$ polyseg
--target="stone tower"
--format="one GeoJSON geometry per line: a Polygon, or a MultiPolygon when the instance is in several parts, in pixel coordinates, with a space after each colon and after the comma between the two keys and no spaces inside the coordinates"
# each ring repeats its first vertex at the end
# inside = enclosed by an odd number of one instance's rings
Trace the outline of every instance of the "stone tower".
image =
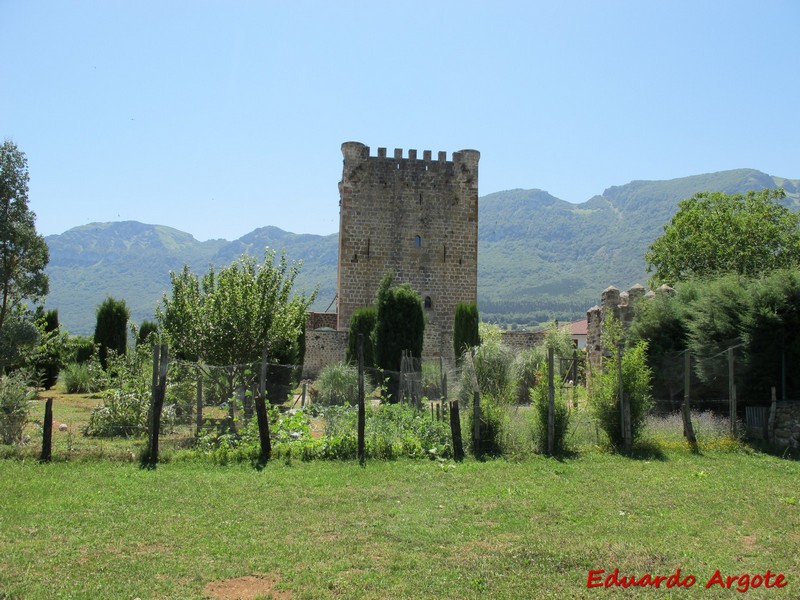
{"type": "Polygon", "coordinates": [[[338,272],[338,330],[347,330],[353,310],[373,304],[379,283],[386,271],[394,272],[395,282],[407,282],[422,296],[426,321],[423,356],[430,359],[442,356],[448,363],[453,361],[452,337],[455,309],[458,302],[477,302],[478,176],[479,151],[471,150],[454,151],[451,161],[446,160],[446,152],[439,152],[435,161],[428,150],[419,159],[416,150],[410,150],[404,159],[402,149],[394,149],[394,157],[387,157],[386,148],[379,148],[376,156],[370,156],[370,148],[358,142],[346,142],[341,146],[344,158],[342,179],[340,183],[340,218],[338,272]]]}

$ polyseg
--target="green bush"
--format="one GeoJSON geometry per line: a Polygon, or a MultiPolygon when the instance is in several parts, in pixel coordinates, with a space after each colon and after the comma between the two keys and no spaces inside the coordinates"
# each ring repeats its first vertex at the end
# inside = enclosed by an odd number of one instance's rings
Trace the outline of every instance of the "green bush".
{"type": "Polygon", "coordinates": [[[375,365],[384,370],[387,377],[385,397],[390,402],[397,402],[400,398],[400,374],[403,352],[409,352],[412,357],[419,359],[421,356],[424,338],[425,320],[420,296],[407,284],[392,286],[392,275],[387,273],[380,284],[377,296],[377,318],[374,339],[375,365]]]}
{"type": "Polygon", "coordinates": [[[139,327],[136,341],[137,345],[145,344],[151,335],[157,336],[159,331],[158,330],[158,324],[152,321],[144,320],[139,327]]]}
{"type": "Polygon", "coordinates": [[[493,396],[483,394],[480,399],[481,423],[480,454],[475,447],[473,439],[474,411],[470,403],[470,408],[466,413],[466,430],[464,434],[464,440],[475,455],[500,456],[504,453],[504,437],[506,433],[507,423],[509,416],[507,411],[508,407],[507,403],[500,403],[493,396]]]}
{"type": "Polygon", "coordinates": [[[30,409],[29,402],[35,399],[37,395],[35,390],[28,389],[28,375],[20,370],[0,378],[0,440],[4,444],[17,444],[21,442],[25,425],[27,424],[30,409]]]}
{"type": "Polygon", "coordinates": [[[95,353],[95,345],[93,339],[87,336],[71,336],[68,341],[68,357],[67,362],[73,362],[81,364],[88,362],[95,353]]]}
{"type": "MultiPolygon", "coordinates": [[[[96,437],[113,437],[120,436],[127,437],[145,435],[148,430],[148,417],[150,405],[150,397],[114,389],[105,393],[103,403],[93,409],[90,414],[89,421],[84,430],[84,435],[96,437]]],[[[167,405],[162,409],[161,431],[170,431],[174,423],[174,405],[167,405]]]]}
{"type": "Polygon", "coordinates": [[[348,363],[357,364],[357,349],[358,335],[363,333],[363,345],[364,367],[368,369],[374,366],[373,334],[377,320],[377,309],[374,307],[364,307],[354,311],[351,317],[348,336],[348,343],[346,359],[348,363]]]}
{"type": "Polygon", "coordinates": [[[515,402],[522,404],[532,403],[533,399],[532,391],[545,377],[547,358],[547,352],[545,348],[540,346],[520,352],[514,359],[513,366],[513,376],[515,384],[515,402]]]}
{"type": "Polygon", "coordinates": [[[98,360],[94,359],[83,363],[72,363],[66,366],[63,371],[63,380],[67,393],[93,393],[107,388],[109,384],[109,377],[100,365],[98,360]]]}
{"type": "MultiPolygon", "coordinates": [[[[652,406],[651,385],[652,373],[647,363],[647,342],[641,341],[624,351],[622,359],[622,381],[624,397],[630,408],[632,443],[640,438],[648,412],[652,406]]],[[[607,361],[603,371],[593,374],[589,400],[591,409],[601,428],[607,435],[612,446],[616,449],[622,448],[624,444],[620,413],[618,373],[616,361],[607,361]]]]}
{"type": "Polygon", "coordinates": [[[458,398],[462,406],[471,406],[474,392],[473,373],[477,378],[478,386],[481,396],[489,396],[497,405],[506,405],[512,402],[515,394],[515,384],[512,366],[514,358],[512,353],[507,347],[496,341],[488,340],[475,350],[472,361],[464,361],[460,381],[458,398]]]}
{"type": "MultiPolygon", "coordinates": [[[[535,388],[530,391],[533,400],[534,408],[533,415],[535,436],[539,452],[548,453],[548,440],[549,388],[547,364],[542,367],[541,376],[535,388]]],[[[564,390],[559,384],[554,387],[554,426],[553,455],[562,455],[566,450],[566,438],[569,427],[570,414],[564,394],[564,390]]]]}
{"type": "Polygon", "coordinates": [[[99,346],[99,357],[104,369],[108,367],[108,351],[113,351],[120,355],[124,355],[127,349],[127,334],[129,311],[124,300],[117,300],[108,296],[98,307],[96,311],[96,325],[93,342],[99,346]]]}
{"type": "Polygon", "coordinates": [[[316,392],[315,402],[324,405],[338,405],[355,404],[358,400],[358,370],[354,366],[343,363],[335,363],[325,367],[320,374],[314,385],[316,392]]]}
{"type": "Polygon", "coordinates": [[[460,357],[471,348],[479,346],[481,342],[479,332],[479,317],[478,308],[476,303],[459,303],[456,307],[454,318],[454,324],[453,339],[455,356],[460,357]]]}

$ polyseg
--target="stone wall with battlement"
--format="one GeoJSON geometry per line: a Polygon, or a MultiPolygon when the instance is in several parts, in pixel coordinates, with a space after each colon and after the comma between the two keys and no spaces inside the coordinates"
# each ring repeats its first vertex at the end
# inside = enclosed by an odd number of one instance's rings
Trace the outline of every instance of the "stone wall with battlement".
{"type": "Polygon", "coordinates": [[[409,150],[406,157],[399,148],[389,157],[385,148],[379,148],[375,156],[371,156],[369,147],[357,142],[347,142],[342,145],[343,169],[340,191],[340,221],[337,300],[338,329],[347,331],[352,313],[359,308],[373,304],[380,279],[390,270],[398,283],[407,282],[421,295],[425,306],[426,330],[423,355],[427,360],[441,357],[453,364],[452,331],[456,305],[460,302],[477,302],[478,170],[479,152],[472,150],[453,152],[451,161],[443,151],[433,161],[432,152],[425,150],[420,158],[416,150],[409,150]]]}

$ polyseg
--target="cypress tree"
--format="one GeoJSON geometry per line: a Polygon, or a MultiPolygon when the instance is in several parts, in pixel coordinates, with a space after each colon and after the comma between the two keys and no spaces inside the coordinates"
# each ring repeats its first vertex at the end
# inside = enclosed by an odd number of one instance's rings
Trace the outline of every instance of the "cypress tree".
{"type": "Polygon", "coordinates": [[[476,303],[459,303],[456,308],[454,319],[454,330],[453,334],[454,350],[456,359],[460,358],[466,350],[480,345],[479,326],[479,317],[478,308],[476,303]]]}
{"type": "Polygon", "coordinates": [[[374,307],[364,307],[354,311],[351,317],[349,326],[347,356],[347,362],[352,363],[357,363],[357,343],[359,334],[363,334],[364,338],[364,366],[368,369],[374,366],[373,334],[377,320],[377,309],[374,307]]]}
{"type": "Polygon", "coordinates": [[[113,351],[122,356],[126,352],[127,344],[127,330],[129,315],[129,311],[124,300],[117,300],[109,296],[97,309],[96,316],[96,325],[94,337],[94,342],[99,345],[99,358],[104,369],[108,366],[108,354],[109,350],[113,351]]]}

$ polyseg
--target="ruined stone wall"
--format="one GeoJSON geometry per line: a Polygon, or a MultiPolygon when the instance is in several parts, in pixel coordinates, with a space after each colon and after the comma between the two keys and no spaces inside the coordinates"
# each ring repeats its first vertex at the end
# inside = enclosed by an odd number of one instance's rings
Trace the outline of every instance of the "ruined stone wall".
{"type": "Polygon", "coordinates": [[[626,328],[633,321],[635,301],[642,297],[652,297],[657,293],[673,293],[673,289],[668,286],[662,286],[655,292],[646,292],[644,287],[640,284],[636,284],[626,292],[622,292],[614,286],[610,286],[602,292],[600,306],[596,305],[587,311],[587,352],[590,363],[596,367],[600,365],[604,350],[601,338],[603,321],[610,316],[621,321],[626,328]]]}
{"type": "Polygon", "coordinates": [[[472,150],[453,152],[452,161],[446,160],[446,153],[440,151],[435,161],[428,150],[419,159],[416,150],[409,150],[406,158],[398,148],[390,158],[384,148],[379,148],[376,156],[370,156],[370,148],[358,142],[346,142],[341,146],[344,159],[342,179],[340,183],[340,222],[338,276],[338,330],[348,330],[351,315],[356,309],[373,304],[378,285],[385,272],[391,270],[397,283],[408,282],[421,296],[425,305],[426,329],[423,357],[427,359],[442,357],[450,364],[454,361],[452,342],[454,313],[458,302],[477,302],[478,168],[479,152],[472,150]]]}
{"type": "Polygon", "coordinates": [[[315,379],[326,365],[345,361],[347,346],[347,331],[340,331],[325,328],[314,330],[306,330],[305,352],[302,378],[315,379]]]}

